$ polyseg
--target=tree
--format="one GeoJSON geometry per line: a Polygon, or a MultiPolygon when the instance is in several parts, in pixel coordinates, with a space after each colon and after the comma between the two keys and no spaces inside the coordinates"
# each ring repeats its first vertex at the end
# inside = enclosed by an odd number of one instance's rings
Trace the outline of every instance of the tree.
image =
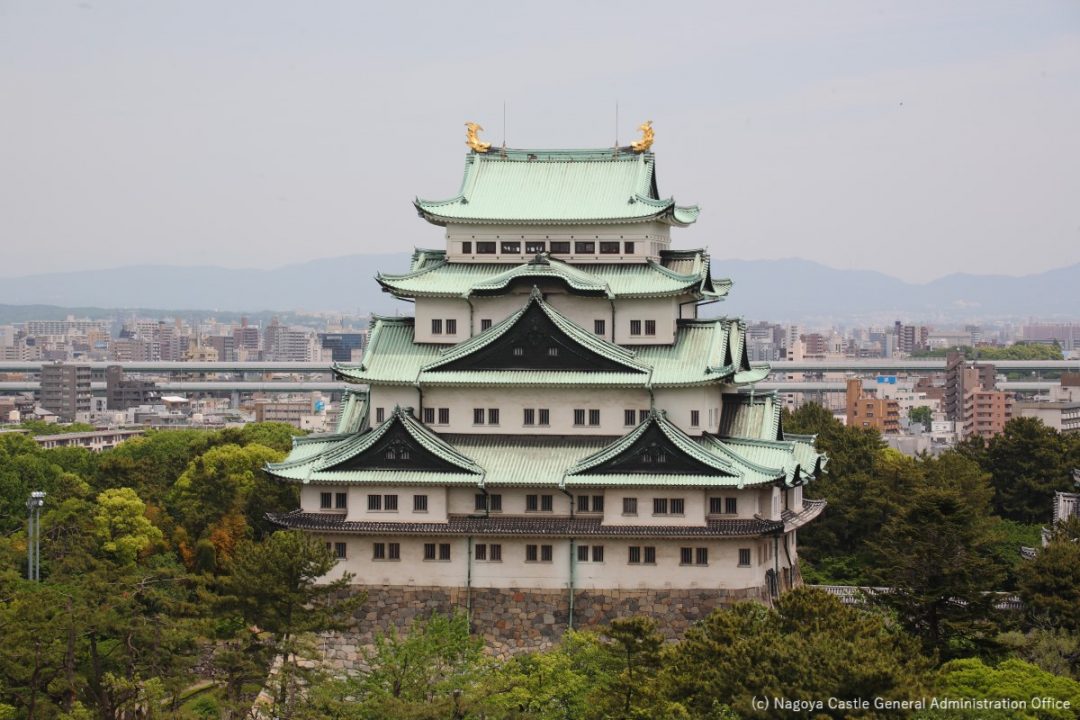
{"type": "Polygon", "coordinates": [[[889,587],[891,591],[875,596],[875,600],[897,612],[901,623],[922,639],[927,650],[954,657],[961,649],[968,650],[972,644],[985,643],[995,628],[989,620],[995,598],[987,592],[997,590],[1005,574],[1004,566],[995,553],[996,541],[995,522],[986,512],[977,490],[963,488],[964,481],[954,481],[944,474],[941,482],[919,488],[885,524],[877,540],[870,543],[875,565],[871,572],[875,583],[889,587]]]}
{"type": "Polygon", "coordinates": [[[995,510],[1003,517],[1027,523],[1045,521],[1050,514],[1054,492],[1068,490],[1072,487],[1072,470],[1080,459],[1080,442],[1066,438],[1036,418],[1018,417],[1006,423],[1004,431],[990,440],[987,446],[984,469],[992,475],[991,481],[995,491],[995,510]]]}
{"type": "Polygon", "coordinates": [[[1006,660],[995,667],[987,666],[979,657],[949,661],[941,669],[937,692],[938,697],[955,698],[977,698],[993,700],[1011,699],[1024,701],[1028,705],[1027,709],[988,710],[984,709],[952,709],[920,713],[919,718],[936,719],[969,718],[973,720],[1070,720],[1076,717],[1076,708],[1080,706],[1080,683],[1065,677],[1056,676],[1026,662],[1015,659],[1006,660]],[[1068,703],[1067,707],[1049,707],[1031,708],[1032,698],[1048,698],[1061,703],[1068,703]]]}
{"type": "MultiPolygon", "coordinates": [[[[672,648],[666,657],[660,681],[666,698],[685,707],[692,717],[715,717],[728,703],[741,718],[776,718],[774,710],[754,708],[752,698],[779,696],[803,700],[872,698],[904,699],[920,697],[929,679],[930,662],[920,654],[917,642],[878,614],[844,606],[836,598],[816,589],[800,588],[781,596],[773,610],[753,603],[739,603],[729,610],[717,610],[688,630],[683,640],[672,648]]],[[[851,712],[831,711],[830,717],[851,717],[851,712]]],[[[873,711],[862,716],[875,717],[873,711]]]]}
{"type": "Polygon", "coordinates": [[[131,488],[106,490],[98,495],[93,517],[95,537],[100,545],[101,551],[111,556],[114,562],[123,565],[134,563],[140,553],[163,538],[161,532],[149,522],[145,514],[146,506],[131,488]]]}
{"type": "Polygon", "coordinates": [[[908,415],[910,421],[914,423],[920,423],[926,431],[931,428],[933,414],[931,408],[927,406],[911,407],[908,415]]]}
{"type": "Polygon", "coordinates": [[[296,683],[303,676],[298,661],[303,648],[300,641],[304,634],[344,629],[355,610],[366,600],[362,594],[347,592],[353,576],[347,573],[332,582],[322,582],[338,562],[320,538],[298,531],[286,531],[273,534],[260,543],[246,541],[240,544],[230,565],[231,574],[223,580],[222,608],[237,613],[247,629],[255,625],[267,634],[266,647],[272,656],[282,656],[282,661],[274,701],[278,712],[287,712],[295,698],[296,683]]]}
{"type": "Polygon", "coordinates": [[[608,671],[602,675],[594,692],[590,692],[586,718],[649,718],[670,716],[670,710],[656,692],[655,681],[661,665],[661,651],[665,642],[653,619],[642,617],[616,618],[601,631],[603,653],[608,671]]]}
{"type": "Polygon", "coordinates": [[[1080,543],[1070,539],[1065,535],[1058,535],[1046,546],[1039,550],[1034,559],[1024,563],[1019,572],[1019,590],[1027,612],[1035,618],[1047,620],[1055,627],[1060,627],[1072,632],[1080,632],[1080,543]]]}

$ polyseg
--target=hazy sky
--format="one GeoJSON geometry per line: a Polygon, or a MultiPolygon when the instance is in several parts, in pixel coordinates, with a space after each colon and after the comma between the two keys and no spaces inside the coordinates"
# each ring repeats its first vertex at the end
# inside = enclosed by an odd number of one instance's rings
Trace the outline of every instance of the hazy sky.
{"type": "Polygon", "coordinates": [[[615,100],[620,106],[619,139],[625,144],[643,119],[655,121],[660,191],[703,208],[696,227],[676,232],[677,247],[708,245],[716,258],[806,257],[835,267],[876,269],[914,281],[958,271],[1021,274],[1080,261],[1080,2],[1003,2],[631,2],[451,3],[108,1],[0,0],[0,276],[145,263],[272,267],[313,258],[441,245],[441,230],[416,218],[411,199],[455,195],[462,170],[465,120],[481,122],[489,139],[501,143],[504,100],[511,147],[593,147],[613,144],[615,100]]]}

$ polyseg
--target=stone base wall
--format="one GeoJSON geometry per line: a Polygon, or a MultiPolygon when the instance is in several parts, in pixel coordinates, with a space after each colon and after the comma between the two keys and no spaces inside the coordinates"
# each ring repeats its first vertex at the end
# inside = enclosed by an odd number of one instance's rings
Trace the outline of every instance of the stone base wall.
{"type": "MultiPolygon", "coordinates": [[[[434,613],[469,612],[473,632],[484,639],[488,651],[501,659],[514,653],[547,649],[557,643],[568,626],[570,607],[569,591],[474,588],[469,592],[465,588],[382,586],[355,586],[355,592],[367,592],[367,603],[357,612],[355,626],[343,633],[328,633],[321,638],[320,647],[326,665],[331,669],[346,671],[363,669],[362,649],[372,645],[377,634],[386,632],[393,627],[403,632],[414,619],[428,617],[434,613]]],[[[660,631],[670,640],[681,636],[689,626],[708,615],[712,610],[748,600],[771,604],[767,590],[763,587],[738,590],[693,589],[579,590],[574,595],[574,629],[595,629],[619,617],[642,615],[656,620],[660,631]]]]}

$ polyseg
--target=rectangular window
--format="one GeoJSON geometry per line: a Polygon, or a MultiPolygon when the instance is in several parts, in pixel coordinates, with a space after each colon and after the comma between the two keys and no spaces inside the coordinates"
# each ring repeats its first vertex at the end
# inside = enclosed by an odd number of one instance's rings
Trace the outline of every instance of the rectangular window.
{"type": "Polygon", "coordinates": [[[557,357],[559,353],[559,350],[557,346],[549,346],[547,349],[547,355],[551,357],[557,357]]]}
{"type": "Polygon", "coordinates": [[[575,243],[575,254],[593,254],[596,252],[595,247],[595,242],[591,241],[585,242],[579,241],[575,243]]]}
{"type": "Polygon", "coordinates": [[[680,550],[680,565],[689,565],[693,564],[693,548],[686,547],[682,547],[680,550]]]}
{"type": "Polygon", "coordinates": [[[624,244],[624,254],[631,255],[635,253],[635,243],[631,241],[625,241],[624,244]]]}
{"type": "Polygon", "coordinates": [[[527,408],[523,410],[523,425],[527,426],[531,426],[535,425],[535,418],[536,414],[535,409],[527,408]]]}
{"type": "Polygon", "coordinates": [[[400,560],[400,543],[388,543],[388,560],[400,560]]]}
{"type": "Polygon", "coordinates": [[[501,562],[501,544],[491,544],[489,547],[489,560],[492,562],[501,562]]]}
{"type": "Polygon", "coordinates": [[[482,511],[487,509],[487,496],[482,493],[478,493],[474,495],[475,501],[474,508],[475,510],[482,511]]]}
{"type": "Polygon", "coordinates": [[[527,544],[526,547],[526,562],[536,562],[538,558],[538,545],[527,544]]]}
{"type": "Polygon", "coordinates": [[[443,334],[443,323],[442,319],[431,319],[431,332],[436,335],[443,334]]]}
{"type": "Polygon", "coordinates": [[[342,542],[337,542],[334,546],[334,554],[336,558],[341,559],[347,559],[347,547],[346,543],[342,542]]]}
{"type": "Polygon", "coordinates": [[[592,498],[592,512],[604,512],[604,495],[593,495],[592,498]]]}
{"type": "Polygon", "coordinates": [[[691,410],[690,415],[690,427],[696,428],[700,426],[700,410],[691,410]]]}
{"type": "Polygon", "coordinates": [[[584,409],[575,409],[573,412],[575,426],[585,426],[585,421],[586,413],[584,409]]]}
{"type": "Polygon", "coordinates": [[[585,545],[580,545],[577,549],[577,560],[580,562],[587,562],[589,559],[589,546],[585,545]]]}
{"type": "Polygon", "coordinates": [[[664,515],[668,514],[668,500],[665,498],[653,498],[653,515],[664,515]]]}
{"type": "Polygon", "coordinates": [[[488,496],[489,500],[489,508],[491,512],[502,512],[501,494],[491,494],[488,496]]]}
{"type": "Polygon", "coordinates": [[[651,546],[647,546],[643,548],[644,561],[642,561],[646,564],[656,564],[656,548],[651,546]]]}
{"type": "Polygon", "coordinates": [[[480,330],[485,331],[489,329],[492,325],[492,320],[488,318],[480,319],[480,330]]]}
{"type": "Polygon", "coordinates": [[[695,549],[695,564],[700,565],[708,565],[708,549],[706,548],[700,547],[695,549]]]}
{"type": "Polygon", "coordinates": [[[335,494],[335,509],[347,509],[347,493],[343,492],[339,492],[335,494]]]}
{"type": "Polygon", "coordinates": [[[384,422],[385,418],[385,409],[379,406],[376,410],[376,422],[380,423],[384,422]]]}
{"type": "Polygon", "coordinates": [[[501,252],[505,254],[521,254],[521,241],[503,241],[501,244],[501,252]]]}
{"type": "Polygon", "coordinates": [[[637,515],[637,497],[623,497],[623,515],[637,515]]]}
{"type": "Polygon", "coordinates": [[[553,254],[570,254],[570,242],[566,241],[552,241],[550,244],[550,252],[553,254]]]}
{"type": "Polygon", "coordinates": [[[462,244],[462,254],[472,254],[472,241],[463,241],[462,244]]]}
{"type": "Polygon", "coordinates": [[[488,410],[488,424],[493,425],[499,425],[499,409],[493,408],[488,410]]]}
{"type": "Polygon", "coordinates": [[[424,543],[424,560],[436,560],[436,547],[435,543],[424,543]]]}
{"type": "Polygon", "coordinates": [[[636,410],[632,409],[624,410],[624,425],[628,427],[632,427],[637,424],[636,417],[636,410]]]}
{"type": "Polygon", "coordinates": [[[630,546],[628,549],[628,564],[641,564],[641,547],[637,546],[630,546]]]}
{"type": "Polygon", "coordinates": [[[709,497],[709,514],[722,514],[724,511],[723,502],[723,498],[717,497],[709,497]]]}
{"type": "Polygon", "coordinates": [[[442,425],[449,424],[449,408],[438,408],[438,423],[442,425]]]}
{"type": "Polygon", "coordinates": [[[475,547],[475,560],[487,560],[487,544],[477,544],[475,547]]]}
{"type": "Polygon", "coordinates": [[[451,558],[451,545],[448,543],[439,544],[439,560],[445,561],[449,561],[451,558]]]}
{"type": "Polygon", "coordinates": [[[384,505],[383,509],[386,511],[398,511],[398,496],[395,494],[388,494],[384,496],[384,505]]]}
{"type": "Polygon", "coordinates": [[[725,514],[737,514],[737,498],[733,497],[728,497],[730,498],[725,498],[725,514]]]}
{"type": "Polygon", "coordinates": [[[649,410],[645,409],[640,409],[638,412],[638,420],[639,424],[643,422],[647,419],[649,414],[649,410]]]}
{"type": "Polygon", "coordinates": [[[525,244],[526,254],[536,254],[546,252],[546,243],[543,241],[527,241],[525,244]]]}
{"type": "Polygon", "coordinates": [[[541,511],[548,512],[553,511],[553,495],[540,495],[540,507],[541,511]]]}
{"type": "Polygon", "coordinates": [[[618,254],[620,245],[619,242],[602,241],[600,244],[600,254],[618,254]]]}
{"type": "Polygon", "coordinates": [[[606,321],[603,319],[594,319],[594,334],[601,336],[606,335],[606,321]]]}
{"type": "Polygon", "coordinates": [[[577,498],[577,508],[578,512],[589,512],[589,495],[579,495],[577,498]]]}
{"type": "Polygon", "coordinates": [[[592,562],[603,562],[604,558],[604,546],[592,545],[592,562]]]}
{"type": "Polygon", "coordinates": [[[428,495],[413,495],[413,508],[414,512],[428,512],[428,495]]]}
{"type": "Polygon", "coordinates": [[[369,511],[378,511],[382,509],[382,495],[373,495],[369,494],[367,497],[367,506],[369,511]]]}
{"type": "Polygon", "coordinates": [[[475,408],[473,411],[474,416],[473,421],[474,425],[483,425],[485,422],[485,410],[480,408],[475,408]]]}
{"type": "Polygon", "coordinates": [[[541,545],[541,562],[552,562],[553,558],[553,546],[549,545],[541,545]]]}
{"type": "Polygon", "coordinates": [[[738,565],[741,567],[750,566],[751,562],[751,550],[748,548],[740,548],[738,552],[738,565]]]}
{"type": "Polygon", "coordinates": [[[545,409],[541,408],[543,409],[539,409],[539,425],[544,426],[550,426],[550,413],[549,409],[545,409]]]}
{"type": "Polygon", "coordinates": [[[435,409],[433,408],[427,407],[423,409],[423,422],[427,424],[434,424],[435,420],[435,409]]]}
{"type": "Polygon", "coordinates": [[[386,559],[386,548],[385,543],[373,543],[373,560],[382,560],[386,559]]]}
{"type": "Polygon", "coordinates": [[[589,426],[599,426],[600,422],[600,409],[589,409],[589,426]]]}
{"type": "Polygon", "coordinates": [[[630,320],[630,336],[641,336],[641,320],[630,320]]]}
{"type": "Polygon", "coordinates": [[[656,336],[656,320],[645,320],[645,335],[650,336],[656,336]]]}
{"type": "Polygon", "coordinates": [[[448,319],[445,321],[446,329],[446,334],[453,335],[457,333],[457,324],[456,319],[448,319]]]}
{"type": "Polygon", "coordinates": [[[539,496],[534,494],[526,495],[526,512],[534,512],[538,511],[539,507],[539,496]]]}
{"type": "Polygon", "coordinates": [[[683,498],[672,498],[670,501],[670,514],[677,515],[683,515],[685,511],[685,502],[683,498]]]}
{"type": "Polygon", "coordinates": [[[480,241],[476,243],[476,250],[477,254],[496,254],[496,243],[491,241],[480,241]]]}
{"type": "Polygon", "coordinates": [[[332,493],[328,492],[324,492],[320,494],[320,505],[321,509],[330,509],[332,506],[332,493]]]}

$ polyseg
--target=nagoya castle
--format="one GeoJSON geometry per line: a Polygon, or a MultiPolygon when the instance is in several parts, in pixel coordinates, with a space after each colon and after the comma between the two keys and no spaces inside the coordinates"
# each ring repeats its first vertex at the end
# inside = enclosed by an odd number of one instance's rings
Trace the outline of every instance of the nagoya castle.
{"type": "Polygon", "coordinates": [[[461,190],[445,200],[415,200],[419,217],[444,230],[445,248],[415,250],[408,273],[376,275],[383,290],[412,305],[413,317],[373,317],[362,363],[334,365],[334,373],[357,387],[346,395],[335,433],[298,437],[288,458],[267,468],[276,478],[301,485],[301,507],[272,521],[318,535],[339,558],[333,577],[349,571],[368,594],[367,608],[358,619],[359,637],[430,611],[460,608],[492,645],[508,649],[543,647],[568,627],[594,626],[620,615],[650,614],[672,635],[717,607],[748,598],[766,603],[798,583],[797,531],[821,512],[825,503],[804,499],[803,486],[820,474],[824,461],[809,438],[784,433],[778,399],[753,387],[770,369],[749,364],[743,322],[738,318],[701,316],[701,307],[723,301],[733,283],[712,277],[707,251],[672,249],[671,231],[695,223],[700,209],[660,195],[651,124],[644,124],[642,139],[627,147],[575,150],[493,148],[476,137],[480,128],[470,123],[461,190]]]}

